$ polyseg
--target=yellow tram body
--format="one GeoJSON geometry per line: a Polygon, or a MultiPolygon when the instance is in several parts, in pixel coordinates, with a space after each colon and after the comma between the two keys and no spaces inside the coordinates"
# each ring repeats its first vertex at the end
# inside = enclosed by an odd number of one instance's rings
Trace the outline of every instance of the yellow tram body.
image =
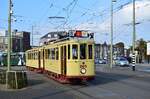
{"type": "Polygon", "coordinates": [[[49,44],[26,51],[26,65],[27,67],[35,69],[44,71],[44,72],[48,73],[56,78],[58,78],[62,76],[66,79],[86,79],[86,80],[94,78],[95,74],[94,57],[94,41],[93,39],[81,38],[69,38],[69,39],[58,41],[50,42],[49,44]]]}

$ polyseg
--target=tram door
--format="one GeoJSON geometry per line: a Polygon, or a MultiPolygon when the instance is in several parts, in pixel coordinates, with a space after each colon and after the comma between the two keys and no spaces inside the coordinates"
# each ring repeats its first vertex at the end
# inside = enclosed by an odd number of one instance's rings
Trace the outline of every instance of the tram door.
{"type": "Polygon", "coordinates": [[[66,60],[67,62],[66,57],[66,46],[61,46],[61,74],[66,75],[66,60]]]}

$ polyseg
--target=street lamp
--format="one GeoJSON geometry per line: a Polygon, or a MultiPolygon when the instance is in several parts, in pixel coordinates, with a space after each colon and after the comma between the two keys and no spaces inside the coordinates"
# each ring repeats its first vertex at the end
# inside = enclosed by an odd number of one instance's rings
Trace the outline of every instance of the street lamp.
{"type": "Polygon", "coordinates": [[[133,0],[133,42],[132,55],[133,55],[132,58],[132,70],[135,71],[135,45],[136,35],[136,31],[135,24],[136,26],[135,17],[135,0],[133,0]]]}
{"type": "Polygon", "coordinates": [[[8,53],[7,57],[8,55],[7,60],[7,69],[8,73],[10,71],[10,67],[11,63],[10,65],[11,52],[11,18],[13,11],[12,13],[12,8],[13,4],[12,6],[12,0],[9,0],[9,4],[8,15],[8,48],[7,53],[8,53]]]}
{"type": "Polygon", "coordinates": [[[117,0],[111,0],[111,23],[110,21],[111,29],[111,40],[110,53],[110,66],[112,69],[113,61],[113,3],[117,2],[115,1],[117,0]]]}

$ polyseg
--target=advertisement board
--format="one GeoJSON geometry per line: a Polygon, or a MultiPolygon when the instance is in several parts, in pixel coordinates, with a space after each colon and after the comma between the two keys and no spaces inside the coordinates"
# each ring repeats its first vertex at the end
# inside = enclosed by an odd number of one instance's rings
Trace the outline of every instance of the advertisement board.
{"type": "Polygon", "coordinates": [[[150,55],[150,42],[147,42],[147,55],[150,55]]]}

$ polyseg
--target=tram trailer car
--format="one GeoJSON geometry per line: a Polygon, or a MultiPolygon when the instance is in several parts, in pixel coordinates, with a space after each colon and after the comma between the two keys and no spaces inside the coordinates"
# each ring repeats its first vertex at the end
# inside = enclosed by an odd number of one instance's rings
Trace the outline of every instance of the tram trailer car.
{"type": "Polygon", "coordinates": [[[76,81],[86,81],[94,79],[95,74],[94,57],[94,41],[93,39],[79,38],[67,38],[69,39],[59,41],[51,42],[50,44],[40,47],[29,50],[26,53],[26,66],[31,70],[38,71],[36,72],[41,72],[58,81],[62,83],[68,83],[76,81]]]}
{"type": "MultiPolygon", "coordinates": [[[[21,65],[21,66],[25,64],[24,61],[25,63],[24,54],[25,53],[11,53],[11,57],[10,64],[12,66],[17,66],[21,65]]],[[[7,53],[5,52],[1,53],[0,54],[0,66],[7,66],[7,53]]]]}

